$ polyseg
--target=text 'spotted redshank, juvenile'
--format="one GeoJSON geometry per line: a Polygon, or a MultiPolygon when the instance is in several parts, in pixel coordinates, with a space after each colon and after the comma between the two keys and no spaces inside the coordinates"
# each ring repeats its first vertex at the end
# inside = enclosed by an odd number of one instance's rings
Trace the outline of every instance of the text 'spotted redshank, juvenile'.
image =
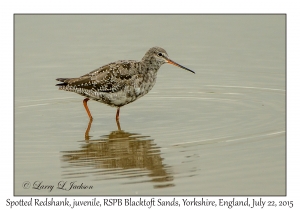
{"type": "Polygon", "coordinates": [[[83,101],[83,104],[91,121],[92,117],[86,102],[90,99],[106,104],[113,107],[117,107],[116,120],[119,120],[120,107],[121,107],[134,101],[148,93],[152,88],[156,82],[157,72],[161,66],[166,63],[172,64],[195,74],[195,72],[171,60],[165,50],[160,47],[153,47],[148,50],[141,61],[129,60],[121,60],[107,64],[89,73],[77,78],[59,78],[55,79],[63,83],[55,84],[62,90],[74,92],[86,97],[83,101]]]}

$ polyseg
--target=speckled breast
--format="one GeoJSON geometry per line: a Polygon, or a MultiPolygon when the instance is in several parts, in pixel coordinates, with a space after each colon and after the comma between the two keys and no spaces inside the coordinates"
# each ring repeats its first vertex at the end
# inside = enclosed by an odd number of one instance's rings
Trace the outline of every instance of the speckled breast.
{"type": "Polygon", "coordinates": [[[121,107],[134,101],[148,93],[153,87],[155,85],[156,79],[156,72],[151,71],[146,74],[140,74],[132,77],[131,81],[120,90],[116,92],[112,93],[101,92],[90,90],[85,90],[82,92],[76,92],[79,94],[89,98],[96,101],[104,103],[110,106],[117,107],[121,107]]]}

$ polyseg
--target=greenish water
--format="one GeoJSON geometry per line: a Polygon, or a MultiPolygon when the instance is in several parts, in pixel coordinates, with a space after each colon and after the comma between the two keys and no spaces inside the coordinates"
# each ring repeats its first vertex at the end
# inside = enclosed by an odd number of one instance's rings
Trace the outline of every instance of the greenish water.
{"type": "Polygon", "coordinates": [[[286,158],[285,117],[286,112],[285,95],[285,15],[276,15],[122,15],[15,15],[15,128],[14,191],[15,195],[286,195],[286,158]],[[82,103],[83,97],[74,93],[61,91],[55,86],[57,77],[78,77],[110,62],[122,59],[140,60],[148,49],[154,46],[164,47],[171,59],[195,71],[195,75],[174,66],[165,64],[159,70],[157,82],[153,89],[145,96],[133,103],[121,108],[120,121],[122,130],[119,131],[115,121],[115,109],[94,101],[89,101],[89,106],[94,118],[90,125],[82,103]],[[72,182],[77,185],[92,186],[92,189],[78,190],[66,190],[55,188],[63,183],[68,187],[72,182]],[[30,182],[29,190],[24,188],[24,182],[30,182]],[[46,186],[56,186],[50,191],[46,186]]]}

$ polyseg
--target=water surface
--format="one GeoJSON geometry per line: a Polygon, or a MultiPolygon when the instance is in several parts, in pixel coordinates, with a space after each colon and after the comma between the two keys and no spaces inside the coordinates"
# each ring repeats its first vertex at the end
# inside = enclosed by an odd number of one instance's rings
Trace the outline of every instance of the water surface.
{"type": "Polygon", "coordinates": [[[15,195],[284,195],[286,191],[286,176],[285,81],[285,16],[281,15],[15,15],[15,169],[15,195]],[[163,65],[159,71],[156,85],[147,95],[133,103],[121,108],[120,121],[121,131],[115,121],[116,109],[94,101],[89,101],[89,106],[94,118],[93,123],[89,121],[82,104],[83,97],[74,93],[61,91],[55,86],[57,77],[78,77],[110,62],[122,59],[140,60],[148,49],[154,46],[164,47],[171,59],[195,71],[194,74],[168,64],[163,65]],[[66,188],[72,181],[76,185],[93,189],[57,189],[64,183],[66,188]],[[53,184],[54,189],[33,189],[53,184]],[[24,182],[30,183],[29,189],[25,189],[24,182]]]}

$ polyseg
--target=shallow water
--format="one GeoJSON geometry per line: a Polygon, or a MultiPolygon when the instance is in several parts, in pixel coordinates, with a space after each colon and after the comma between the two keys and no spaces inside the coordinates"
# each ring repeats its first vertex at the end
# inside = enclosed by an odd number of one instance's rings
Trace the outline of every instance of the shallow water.
{"type": "Polygon", "coordinates": [[[285,15],[167,15],[59,15],[16,15],[15,21],[15,195],[284,195],[286,191],[286,176],[285,73],[285,15]],[[89,101],[89,106],[94,118],[93,123],[89,121],[82,104],[83,97],[74,93],[57,90],[55,78],[62,77],[77,77],[115,60],[124,59],[140,60],[148,49],[154,46],[164,47],[171,59],[195,71],[196,75],[166,63],[159,71],[156,85],[147,95],[121,109],[120,118],[121,132],[115,121],[115,109],[94,101],[89,101]],[[72,182],[93,189],[74,189],[68,190],[72,182]],[[55,186],[51,191],[47,186],[55,186]]]}

